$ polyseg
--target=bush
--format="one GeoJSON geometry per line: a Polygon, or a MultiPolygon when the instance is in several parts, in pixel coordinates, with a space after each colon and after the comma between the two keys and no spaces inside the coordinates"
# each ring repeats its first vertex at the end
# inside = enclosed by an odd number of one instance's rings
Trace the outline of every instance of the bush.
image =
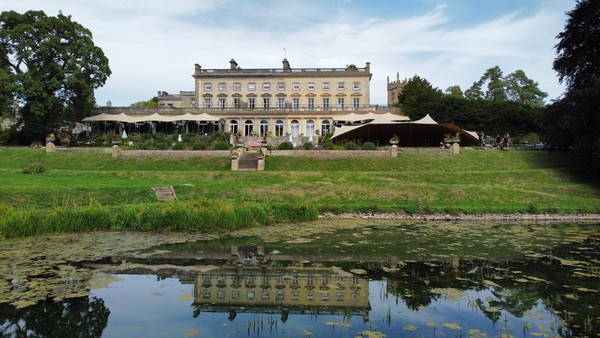
{"type": "Polygon", "coordinates": [[[173,150],[184,150],[185,148],[185,144],[182,142],[178,142],[173,145],[173,150]]]}
{"type": "Polygon", "coordinates": [[[220,141],[215,143],[214,148],[216,150],[229,150],[229,144],[225,142],[220,141]]]}
{"type": "Polygon", "coordinates": [[[376,146],[373,142],[366,142],[362,144],[361,149],[364,150],[376,150],[377,147],[376,146]]]}
{"type": "Polygon", "coordinates": [[[292,143],[288,141],[286,141],[282,143],[276,148],[279,150],[293,150],[293,148],[294,148],[292,143]]]}
{"type": "Polygon", "coordinates": [[[328,150],[333,150],[335,147],[334,143],[331,141],[327,141],[323,143],[322,144],[323,149],[328,150]]]}
{"type": "Polygon", "coordinates": [[[310,142],[307,142],[303,144],[303,149],[306,150],[310,150],[314,149],[314,145],[310,142]]]}
{"type": "Polygon", "coordinates": [[[359,149],[358,145],[353,141],[346,141],[348,142],[344,143],[343,148],[346,150],[355,150],[359,149]]]}

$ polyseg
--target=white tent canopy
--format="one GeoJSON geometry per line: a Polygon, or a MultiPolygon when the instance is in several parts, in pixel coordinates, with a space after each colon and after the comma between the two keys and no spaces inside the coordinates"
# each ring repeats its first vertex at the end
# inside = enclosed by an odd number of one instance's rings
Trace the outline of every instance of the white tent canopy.
{"type": "Polygon", "coordinates": [[[219,121],[217,117],[205,113],[195,114],[188,113],[180,115],[163,115],[156,113],[149,115],[128,115],[124,113],[112,114],[101,113],[97,115],[84,118],[83,122],[111,122],[109,121],[130,123],[141,122],[164,122],[187,121],[219,121]]]}

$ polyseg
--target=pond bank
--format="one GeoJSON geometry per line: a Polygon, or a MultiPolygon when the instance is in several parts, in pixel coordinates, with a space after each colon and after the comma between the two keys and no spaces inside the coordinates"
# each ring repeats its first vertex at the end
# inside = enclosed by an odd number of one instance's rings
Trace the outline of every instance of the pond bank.
{"type": "Polygon", "coordinates": [[[319,216],[324,219],[370,219],[393,220],[419,220],[442,221],[600,221],[600,214],[521,214],[517,213],[511,214],[418,214],[396,213],[343,213],[337,214],[329,213],[325,213],[319,216]]]}

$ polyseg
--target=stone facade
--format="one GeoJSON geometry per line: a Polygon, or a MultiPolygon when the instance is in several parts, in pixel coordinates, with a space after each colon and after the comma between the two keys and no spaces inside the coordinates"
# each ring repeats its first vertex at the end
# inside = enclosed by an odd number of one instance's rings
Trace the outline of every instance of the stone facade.
{"type": "Polygon", "coordinates": [[[387,105],[390,107],[398,105],[398,96],[402,91],[404,87],[408,81],[406,78],[402,81],[400,81],[399,73],[397,73],[397,77],[396,81],[390,82],[389,76],[387,79],[387,105]]]}

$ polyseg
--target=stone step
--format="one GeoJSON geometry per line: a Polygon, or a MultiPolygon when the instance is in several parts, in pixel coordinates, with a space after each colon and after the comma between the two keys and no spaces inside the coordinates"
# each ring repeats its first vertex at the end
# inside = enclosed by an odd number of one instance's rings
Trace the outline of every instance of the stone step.
{"type": "Polygon", "coordinates": [[[154,186],[153,189],[159,201],[170,201],[175,200],[177,199],[175,193],[175,192],[172,186],[154,186]]]}
{"type": "Polygon", "coordinates": [[[239,159],[238,166],[238,170],[257,170],[258,168],[258,154],[253,152],[245,152],[239,159]]]}

